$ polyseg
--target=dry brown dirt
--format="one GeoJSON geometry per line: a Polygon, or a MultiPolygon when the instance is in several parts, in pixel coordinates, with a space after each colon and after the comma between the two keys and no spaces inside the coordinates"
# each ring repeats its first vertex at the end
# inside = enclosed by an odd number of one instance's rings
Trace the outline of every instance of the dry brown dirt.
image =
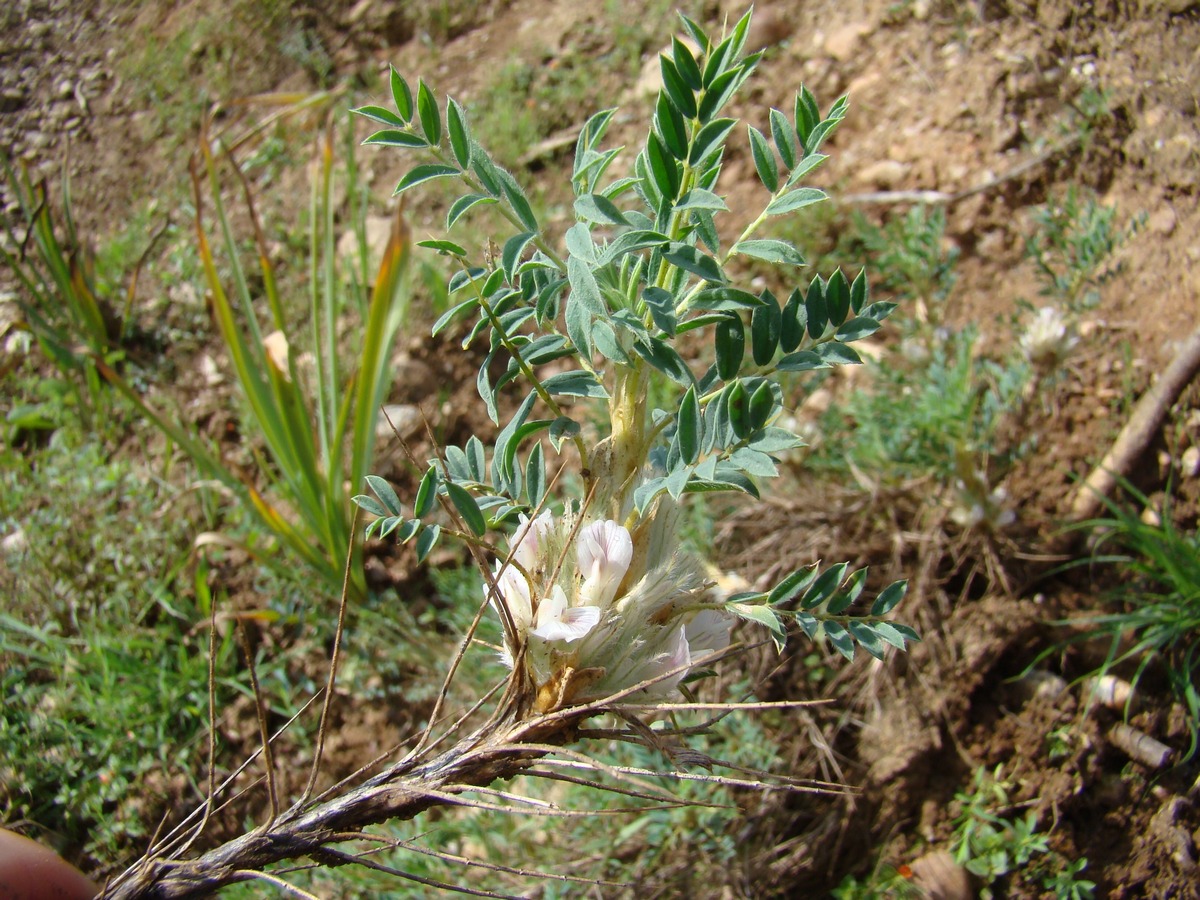
{"type": "MultiPolygon", "coordinates": [[[[955,544],[910,491],[875,495],[800,481],[763,516],[731,512],[716,528],[724,564],[753,582],[814,558],[866,561],[887,576],[912,578],[923,645],[884,666],[854,665],[822,686],[845,699],[805,721],[781,753],[803,778],[836,775],[859,790],[849,798],[772,800],[741,832],[747,853],[715,896],[823,896],[848,873],[865,874],[877,860],[901,866],[950,837],[954,794],[968,786],[974,768],[999,764],[1019,788],[1013,800],[1038,810],[1054,849],[1070,860],[1086,855],[1099,897],[1195,897],[1200,818],[1196,763],[1156,772],[1131,761],[1106,737],[1118,713],[1082,713],[1076,688],[1055,699],[1027,696],[1010,681],[1053,641],[1049,620],[1089,606],[1100,587],[1081,574],[1035,582],[1050,566],[1040,555],[1060,522],[1071,481],[1096,462],[1123,423],[1121,398],[1144,391],[1200,320],[1200,6],[1185,0],[1087,3],[987,0],[978,2],[788,0],[760,4],[754,38],[767,52],[742,112],[784,105],[802,81],[826,104],[848,90],[853,106],[818,180],[842,204],[876,219],[905,206],[861,197],[883,191],[977,192],[948,204],[948,237],[963,253],[949,318],[993,331],[1019,298],[1036,301],[1036,281],[1021,252],[1030,210],[1075,183],[1146,222],[1121,252],[1054,417],[1046,419],[1045,450],[1013,477],[1021,524],[1012,538],[991,548],[955,544]],[[965,578],[988,551],[1012,574],[1012,597],[991,577],[965,578]],[[1080,737],[1065,755],[1050,757],[1046,736],[1067,727],[1080,737]],[[1090,91],[1107,91],[1103,112],[1081,126],[1090,91]]],[[[16,0],[0,18],[0,143],[53,176],[69,142],[80,221],[100,239],[138,204],[184,179],[188,140],[173,140],[127,89],[134,77],[120,59],[177,33],[201,13],[193,1],[142,5],[16,0]]],[[[388,63],[469,104],[497,68],[513,60],[546,65],[612,51],[606,13],[564,0],[474,4],[429,41],[396,1],[292,8],[323,39],[335,75],[350,78],[388,63]]],[[[244,43],[221,47],[230,85],[249,92],[314,87],[311,74],[246,34],[244,43]]],[[[1179,453],[1200,440],[1196,390],[1186,394],[1134,478],[1148,493],[1161,490],[1179,453]]],[[[393,402],[420,402],[431,386],[455,376],[442,351],[415,335],[408,344],[410,387],[397,384],[393,402]]],[[[1178,709],[1153,689],[1131,723],[1175,747],[1187,746],[1178,709]]],[[[805,650],[783,661],[760,659],[765,699],[805,697],[805,650]]],[[[568,220],[561,192],[566,156],[550,153],[518,177],[544,185],[551,231],[568,220]]],[[[626,107],[610,140],[633,145],[646,128],[648,105],[627,83],[611,83],[598,90],[626,107]]],[[[731,209],[752,209],[753,169],[745,150],[728,157],[731,209]]],[[[386,152],[361,156],[380,192],[398,179],[403,163],[386,152]]],[[[1094,662],[1083,650],[1053,656],[1045,665],[1070,680],[1094,662]]],[[[437,232],[445,211],[434,203],[409,209],[417,231],[437,232]]],[[[1182,525],[1195,526],[1197,487],[1179,484],[1182,525]]],[[[711,1],[698,13],[712,24],[738,9],[711,1]]],[[[404,575],[408,563],[392,558],[380,563],[387,578],[404,575]]],[[[474,408],[469,374],[452,408],[474,408]]],[[[627,16],[641,15],[641,4],[615,4],[627,16]]],[[[451,434],[479,423],[468,412],[451,434]]],[[[669,895],[670,883],[646,888],[669,895]]]]}

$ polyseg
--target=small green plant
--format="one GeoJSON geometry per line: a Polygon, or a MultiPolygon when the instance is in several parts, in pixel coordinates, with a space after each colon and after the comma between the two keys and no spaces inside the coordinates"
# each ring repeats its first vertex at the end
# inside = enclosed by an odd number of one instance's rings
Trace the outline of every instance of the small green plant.
{"type": "MultiPolygon", "coordinates": [[[[368,864],[365,827],[443,806],[555,812],[543,802],[491,786],[518,775],[569,785],[614,792],[646,814],[630,829],[662,844],[685,839],[655,807],[692,805],[688,834],[721,859],[736,849],[721,815],[701,807],[693,788],[708,800],[715,785],[737,789],[769,785],[771,776],[739,761],[761,742],[749,731],[732,736],[723,760],[704,757],[685,742],[742,705],[700,703],[696,695],[719,661],[760,638],[734,639],[738,619],[762,627],[779,648],[792,627],[850,659],[860,650],[878,658],[918,637],[891,617],[907,588],[897,581],[866,601],[867,570],[800,562],[769,590],[715,594],[703,565],[680,545],[680,521],[692,494],[730,493],[758,499],[761,483],[777,475],[776,455],[799,445],[798,436],[776,424],[783,410],[778,375],[858,363],[853,344],[877,331],[895,304],[870,302],[865,273],[849,278],[840,270],[796,284],[784,300],[739,286],[738,257],[777,265],[790,276],[805,262],[791,244],[758,236],[764,222],[820,203],[826,194],[801,182],[826,159],[819,149],[846,114],[844,97],[823,113],[803,86],[786,112],[771,109],[743,135],[763,190],[757,212],[731,236],[718,227],[727,204],[717,185],[737,121],[721,115],[758,65],[759,53],[746,54],[749,13],[718,41],[682,16],[689,43],[678,37],[660,58],[663,81],[650,131],[623,177],[611,174],[620,149],[602,145],[616,110],[602,110],[582,125],[570,178],[575,221],[559,235],[544,228],[524,188],[477,143],[461,104],[391,71],[391,107],[367,106],[357,112],[382,126],[367,142],[422,154],[397,185],[398,195],[440,178],[458,186],[447,214],[447,230],[477,207],[488,207],[509,225],[482,260],[450,239],[432,238],[419,244],[454,264],[448,287],[454,304],[432,327],[436,335],[457,323],[466,327],[463,348],[479,345],[478,392],[496,430],[434,451],[408,509],[383,477],[366,476],[371,493],[353,498],[374,519],[366,531],[412,543],[423,560],[444,535],[463,541],[483,577],[459,650],[419,737],[320,794],[321,740],[304,793],[286,807],[278,805],[271,759],[264,759],[271,802],[270,822],[192,860],[175,850],[185,840],[169,834],[109,887],[110,899],[132,900],[202,883],[207,890],[253,877],[280,882],[269,866],[297,856],[368,864]],[[456,676],[498,651],[504,670],[485,692],[467,690],[459,713],[456,676]],[[605,765],[604,750],[615,745],[654,765],[605,765]],[[479,624],[493,614],[500,633],[491,647],[478,647],[479,624]],[[690,771],[696,765],[734,772],[722,777],[690,771]],[[579,737],[599,756],[563,746],[579,737]]],[[[340,619],[319,733],[327,735],[343,636],[340,619]]],[[[289,370],[268,360],[259,369],[272,379],[289,370]]],[[[596,852],[612,854],[611,829],[596,852]]]]}
{"type": "Polygon", "coordinates": [[[195,517],[184,495],[79,435],[79,425],[70,420],[42,447],[0,454],[0,536],[6,539],[0,554],[0,706],[0,823],[34,822],[55,832],[97,861],[111,862],[130,850],[147,828],[145,797],[137,787],[153,773],[174,775],[191,767],[198,738],[207,729],[207,636],[193,632],[195,607],[178,593],[195,517]]]}
{"type": "Polygon", "coordinates": [[[1039,881],[1059,898],[1091,898],[1094,883],[1075,877],[1087,866],[1086,858],[1070,863],[1049,849],[1048,835],[1037,832],[1038,819],[1034,810],[1015,818],[1006,817],[1013,809],[1008,797],[1014,785],[1004,780],[1002,765],[989,772],[984,766],[974,772],[972,790],[955,796],[962,809],[955,819],[955,832],[952,849],[955,860],[984,883],[980,896],[985,900],[997,896],[997,884],[1008,877],[1028,883],[1039,881]]]}
{"type": "Polygon", "coordinates": [[[1071,185],[1059,200],[1035,209],[1032,214],[1034,228],[1026,240],[1025,255],[1033,263],[1042,283],[1041,294],[1051,298],[1060,310],[1075,316],[1096,306],[1100,301],[1099,289],[1117,273],[1111,262],[1113,255],[1140,227],[1142,219],[1137,217],[1125,230],[1118,227],[1116,206],[1100,204],[1091,192],[1071,185]]]}
{"type": "MultiPolygon", "coordinates": [[[[1110,516],[1082,523],[1076,528],[1095,533],[1097,538],[1092,558],[1073,565],[1115,565],[1128,576],[1119,586],[1108,591],[1105,600],[1116,611],[1091,613],[1064,624],[1078,630],[1070,642],[1106,640],[1111,648],[1105,664],[1093,675],[1102,675],[1116,666],[1132,667],[1131,682],[1136,686],[1150,667],[1161,667],[1178,702],[1183,706],[1191,740],[1186,757],[1193,757],[1200,742],[1200,583],[1200,534],[1179,529],[1172,521],[1170,508],[1163,510],[1160,524],[1145,523],[1137,512],[1110,498],[1103,498],[1110,516]]],[[[1149,499],[1126,481],[1121,484],[1142,510],[1149,506],[1149,499]]]]}
{"type": "Polygon", "coordinates": [[[855,230],[863,247],[870,255],[878,275],[879,286],[914,304],[906,318],[908,328],[923,336],[927,349],[944,324],[945,306],[953,290],[957,277],[955,270],[960,253],[957,247],[946,242],[945,235],[945,210],[939,206],[931,211],[917,204],[906,215],[892,219],[881,228],[873,225],[861,213],[854,217],[855,230]]]}
{"type": "Polygon", "coordinates": [[[689,493],[736,491],[758,496],[757,480],[778,474],[773,454],[799,445],[799,438],[774,424],[783,409],[777,373],[815,370],[860,361],[850,344],[875,332],[895,304],[868,304],[865,274],[849,280],[840,270],[794,289],[786,303],[736,287],[725,267],[735,256],[790,267],[804,264],[796,249],[782,241],[754,237],[767,218],[795,213],[824,199],[824,193],[799,182],[826,158],[817,149],[846,113],[842,99],[823,117],[806,88],[795,99],[792,119],[772,109],[765,133],[750,125],[746,136],[766,198],[762,210],[734,241],[723,240],[715,223],[727,204],[716,191],[727,140],[736,122],[719,113],[755,67],[759,54],[743,55],[748,16],[718,45],[683,16],[700,59],[678,38],[660,61],[664,80],[651,132],[630,176],[604,181],[618,151],[601,148],[613,109],[593,115],[578,136],[572,181],[576,222],[565,233],[565,260],[544,231],[521,186],[475,141],[462,106],[448,98],[443,112],[423,80],[414,93],[398,71],[390,76],[394,110],[372,105],[357,112],[382,126],[366,143],[423,151],[429,160],[408,171],[395,189],[400,195],[435,179],[456,179],[465,189],[448,210],[447,229],[480,204],[496,208],[516,231],[483,266],[449,239],[420,242],[456,261],[450,289],[462,299],[433,326],[435,335],[459,319],[475,323],[464,345],[486,335],[490,350],[479,370],[478,391],[497,426],[502,390],[522,384],[520,406],[489,449],[477,436],[429,464],[410,517],[382,479],[370,479],[375,496],[357,499],[377,519],[369,530],[414,542],[424,558],[443,532],[429,517],[439,497],[455,517],[455,533],[473,542],[520,519],[509,557],[488,577],[489,591],[505,623],[505,645],[514,668],[523,654],[542,711],[674,670],[664,687],[677,685],[692,649],[711,646],[731,614],[764,624],[781,644],[785,616],[850,657],[856,644],[877,655],[913,636],[882,619],[904,592],[901,584],[889,588],[866,617],[844,615],[864,587],[866,573],[839,566],[799,570],[770,592],[746,592],[727,604],[704,603],[697,594],[702,582],[694,568],[672,560],[679,506],[689,493]],[[557,453],[571,447],[583,474],[582,494],[553,515],[545,445],[535,440],[522,463],[521,445],[542,434],[557,453]],[[713,361],[697,373],[675,346],[685,332],[691,340],[711,334],[713,361]],[[609,435],[589,446],[577,417],[590,401],[604,404],[609,435]],[[578,641],[569,665],[555,647],[578,641]],[[677,408],[655,408],[649,400],[676,397],[677,408]],[[540,376],[537,370],[551,361],[567,370],[540,376]],[[799,612],[784,606],[801,596],[799,612]]]}
{"type": "Polygon", "coordinates": [[[880,865],[868,877],[860,878],[848,874],[831,893],[832,900],[920,900],[928,896],[927,892],[912,882],[912,873],[905,868],[899,868],[887,865],[880,865]]]}
{"type": "Polygon", "coordinates": [[[15,297],[23,318],[22,326],[31,332],[44,356],[61,372],[76,411],[92,428],[103,424],[110,404],[97,365],[117,365],[124,355],[121,348],[132,293],[120,298],[111,284],[97,274],[91,253],[78,234],[73,216],[70,179],[65,175],[62,182],[61,223],[56,222],[48,189],[44,183],[32,184],[24,167],[16,167],[6,158],[0,158],[7,186],[19,204],[23,231],[17,233],[11,220],[4,218],[8,242],[0,242],[0,257],[20,282],[15,297]]]}
{"type": "MultiPolygon", "coordinates": [[[[307,318],[305,329],[297,328],[281,290],[247,181],[231,155],[220,157],[207,137],[201,141],[198,169],[194,173],[199,247],[218,329],[249,410],[242,430],[264,442],[272,464],[261,468],[270,486],[264,491],[242,480],[217,455],[178,424],[154,410],[125,381],[113,380],[153,423],[177,442],[208,477],[218,479],[287,551],[320,577],[329,595],[340,593],[346,559],[353,557],[349,586],[355,597],[365,597],[366,587],[352,530],[354,508],[348,497],[362,483],[372,458],[378,412],[389,384],[391,350],[408,313],[407,291],[403,283],[409,250],[408,231],[399,212],[377,273],[367,274],[363,240],[355,276],[346,278],[337,259],[333,192],[335,176],[334,134],[332,125],[319,144],[319,170],[312,186],[307,318]],[[242,261],[242,250],[230,222],[223,195],[222,162],[226,162],[243,190],[254,233],[257,267],[254,277],[242,261]],[[218,236],[215,250],[205,217],[204,183],[206,182],[218,236]],[[305,368],[300,347],[306,347],[312,368],[305,368]],[[228,275],[221,272],[220,248],[228,275]]],[[[348,165],[349,196],[357,197],[354,165],[348,165]]],[[[365,213],[361,204],[352,204],[359,218],[365,213]]]]}

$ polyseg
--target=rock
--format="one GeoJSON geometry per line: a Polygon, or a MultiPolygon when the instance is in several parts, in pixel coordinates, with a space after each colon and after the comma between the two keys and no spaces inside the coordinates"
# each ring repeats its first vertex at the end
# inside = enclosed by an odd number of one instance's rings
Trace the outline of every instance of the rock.
{"type": "MultiPolygon", "coordinates": [[[[392,217],[368,215],[364,221],[364,231],[368,260],[368,271],[373,279],[378,270],[391,235],[392,217]]],[[[337,243],[337,256],[342,267],[352,267],[357,271],[359,246],[357,230],[351,229],[343,234],[337,243]]]]}
{"type": "Polygon", "coordinates": [[[19,528],[10,534],[4,536],[0,541],[0,550],[7,554],[14,554],[22,552],[28,548],[28,538],[23,529],[19,528]]]}
{"type": "Polygon", "coordinates": [[[1180,458],[1180,469],[1182,474],[1186,477],[1193,478],[1200,474],[1200,448],[1193,445],[1187,448],[1182,454],[1180,458]]]}
{"type": "Polygon", "coordinates": [[[653,97],[658,93],[662,86],[660,63],[659,61],[661,53],[655,53],[644,62],[637,79],[627,91],[625,96],[632,101],[642,100],[653,97]]]}
{"type": "Polygon", "coordinates": [[[792,29],[789,18],[767,8],[754,16],[746,41],[746,50],[751,52],[763,49],[781,43],[791,35],[792,29]]]}
{"type": "Polygon", "coordinates": [[[7,88],[0,92],[0,114],[16,112],[26,106],[27,98],[25,93],[20,88],[7,88]]]}
{"type": "Polygon", "coordinates": [[[823,42],[823,52],[838,62],[846,62],[851,58],[861,38],[870,33],[870,26],[863,22],[854,22],[841,27],[830,33],[823,42]]]}
{"type": "Polygon", "coordinates": [[[397,432],[404,439],[414,436],[421,428],[424,421],[420,410],[417,406],[410,404],[389,404],[384,406],[376,423],[376,438],[383,440],[394,438],[397,432]]]}
{"type": "Polygon", "coordinates": [[[1033,670],[1015,682],[1016,690],[1027,700],[1038,699],[1053,700],[1065,692],[1069,685],[1060,675],[1044,670],[1033,670]]]}
{"type": "Polygon", "coordinates": [[[912,866],[914,884],[923,889],[930,900],[971,900],[975,896],[968,871],[956,862],[949,852],[944,850],[927,853],[915,861],[912,866]]]}
{"type": "Polygon", "coordinates": [[[1147,227],[1150,232],[1165,237],[1170,235],[1175,231],[1177,224],[1177,217],[1171,206],[1163,205],[1150,216],[1147,222],[1147,227]]]}
{"type": "Polygon", "coordinates": [[[859,170],[856,177],[860,182],[874,186],[880,189],[889,190],[895,188],[906,176],[910,168],[908,164],[895,160],[880,160],[859,170]]]}
{"type": "Polygon", "coordinates": [[[209,386],[214,386],[222,383],[224,379],[219,366],[213,357],[209,354],[205,353],[200,358],[198,366],[205,384],[209,386]]]}

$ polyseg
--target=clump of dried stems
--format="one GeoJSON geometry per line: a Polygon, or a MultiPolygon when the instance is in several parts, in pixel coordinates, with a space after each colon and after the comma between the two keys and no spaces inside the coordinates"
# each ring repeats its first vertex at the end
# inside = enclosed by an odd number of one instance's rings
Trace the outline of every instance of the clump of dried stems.
{"type": "MultiPolygon", "coordinates": [[[[653,780],[660,777],[747,789],[826,793],[844,790],[835,784],[770,774],[717,760],[682,744],[684,738],[701,735],[724,715],[768,708],[805,706],[812,702],[701,703],[688,698],[681,702],[638,702],[647,688],[681,673],[672,670],[592,702],[535,713],[536,690],[521,665],[468,708],[452,715],[447,709],[452,679],[479,646],[473,636],[490,603],[484,599],[448,670],[426,725],[420,732],[324,790],[318,791],[330,728],[349,600],[348,583],[341,600],[326,684],[321,692],[275,734],[269,732],[266,705],[255,674],[252,654],[246,653],[257,709],[261,747],[221,783],[216,783],[216,674],[210,661],[209,689],[210,725],[207,796],[204,803],[168,832],[156,834],[142,857],[104,887],[102,900],[201,897],[238,882],[265,880],[295,897],[313,896],[266,869],[276,864],[305,858],[319,866],[360,865],[428,886],[478,896],[499,897],[508,895],[436,881],[374,860],[381,851],[402,848],[517,876],[603,884],[593,879],[473,861],[368,832],[371,826],[394,820],[408,820],[433,807],[453,807],[552,817],[593,816],[493,786],[518,775],[592,787],[628,799],[626,806],[604,810],[609,815],[705,804],[678,798],[653,780]],[[320,720],[305,788],[289,804],[281,797],[276,742],[320,698],[320,720]],[[253,790],[265,791],[269,815],[254,829],[195,856],[191,850],[203,841],[215,814],[253,790]],[[594,741],[638,742],[659,752],[665,764],[659,770],[604,764],[586,751],[594,741]],[[645,720],[687,710],[713,714],[698,725],[679,725],[671,719],[653,728],[645,720]],[[235,790],[235,782],[254,767],[262,768],[250,788],[235,790]]],[[[689,666],[706,666],[749,649],[746,643],[738,643],[690,661],[689,666]]],[[[216,609],[212,610],[210,659],[216,659],[216,609]]]]}

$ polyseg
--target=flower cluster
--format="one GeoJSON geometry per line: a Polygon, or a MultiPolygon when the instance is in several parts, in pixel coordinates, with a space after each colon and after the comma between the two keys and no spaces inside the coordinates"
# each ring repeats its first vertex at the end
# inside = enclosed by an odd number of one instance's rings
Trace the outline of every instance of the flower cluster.
{"type": "MultiPolygon", "coordinates": [[[[504,658],[509,667],[523,666],[537,692],[537,709],[543,711],[602,697],[646,682],[638,693],[645,698],[662,698],[674,691],[695,659],[728,646],[733,617],[706,599],[704,582],[690,562],[675,553],[665,560],[651,559],[635,545],[635,538],[625,526],[613,520],[584,521],[569,511],[556,519],[547,510],[531,520],[524,517],[510,541],[509,559],[496,564],[488,596],[507,622],[504,658]]],[[[642,534],[646,546],[655,545],[655,521],[642,534]]]]}
{"type": "Polygon", "coordinates": [[[1058,368],[1078,343],[1078,339],[1066,317],[1055,307],[1041,307],[1020,340],[1020,345],[1035,368],[1041,372],[1048,373],[1058,368]]]}

